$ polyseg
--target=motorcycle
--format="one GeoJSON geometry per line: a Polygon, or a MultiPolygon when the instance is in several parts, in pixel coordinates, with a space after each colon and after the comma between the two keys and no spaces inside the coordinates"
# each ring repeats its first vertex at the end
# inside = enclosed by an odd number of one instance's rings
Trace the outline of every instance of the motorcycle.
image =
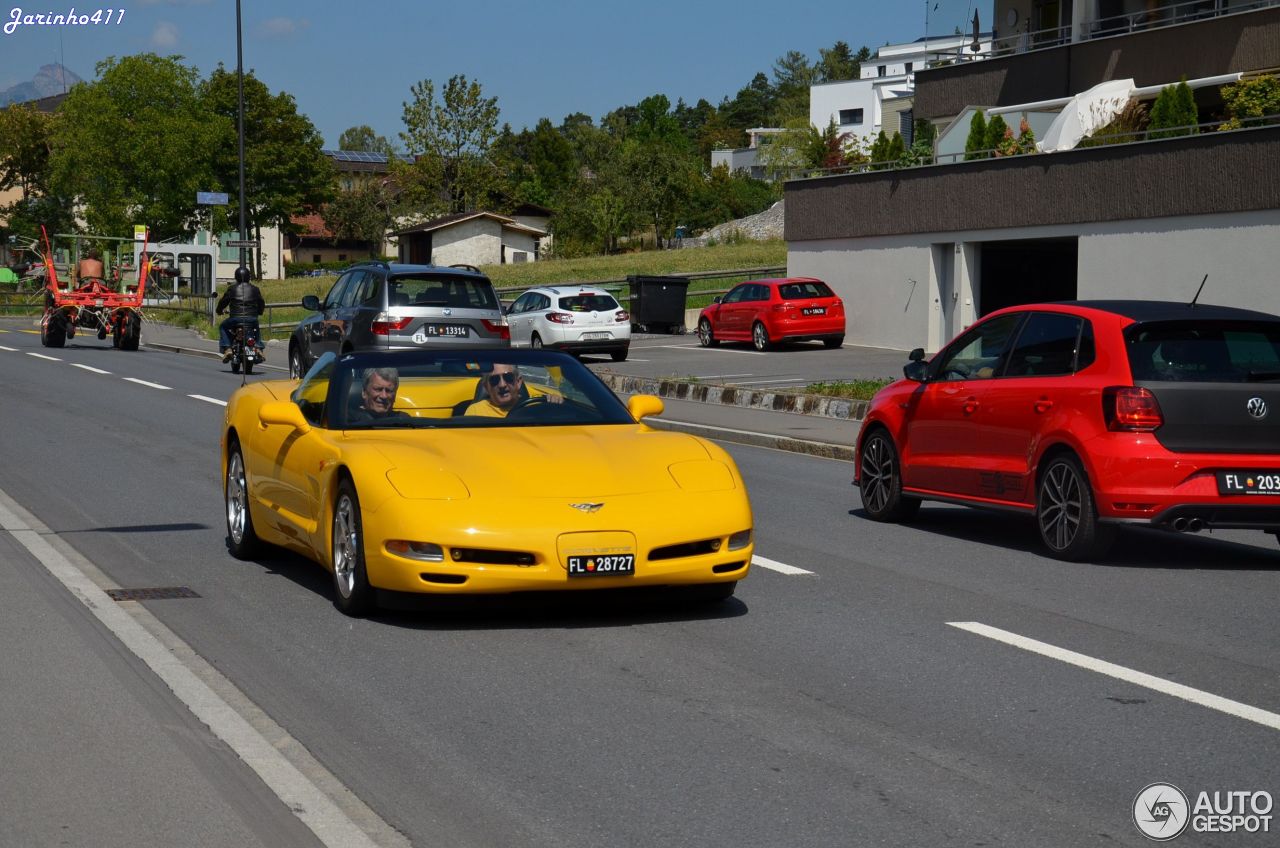
{"type": "Polygon", "coordinates": [[[231,354],[230,363],[232,372],[238,374],[243,370],[246,375],[252,374],[254,365],[265,360],[258,349],[258,332],[256,328],[243,324],[238,324],[230,331],[231,345],[231,354]]]}

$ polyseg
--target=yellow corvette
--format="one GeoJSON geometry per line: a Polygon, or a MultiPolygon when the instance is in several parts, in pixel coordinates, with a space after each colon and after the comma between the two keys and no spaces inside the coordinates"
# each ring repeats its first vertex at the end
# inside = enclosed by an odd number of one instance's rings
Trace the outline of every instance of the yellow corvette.
{"type": "Polygon", "coordinates": [[[263,543],[287,547],[324,565],[334,576],[336,606],[352,616],[369,612],[382,592],[455,594],[687,586],[691,595],[708,600],[726,599],[749,570],[754,545],[749,497],[734,460],[718,446],[699,437],[649,428],[641,420],[664,409],[656,396],[633,396],[626,405],[574,357],[546,351],[497,350],[327,354],[300,380],[255,382],[236,391],[227,405],[221,449],[229,549],[241,560],[255,556],[263,543]]]}

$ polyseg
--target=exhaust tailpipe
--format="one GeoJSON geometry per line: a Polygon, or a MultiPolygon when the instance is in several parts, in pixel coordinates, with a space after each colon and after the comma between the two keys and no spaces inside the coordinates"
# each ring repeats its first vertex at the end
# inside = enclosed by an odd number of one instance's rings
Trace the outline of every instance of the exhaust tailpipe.
{"type": "Polygon", "coordinates": [[[1204,523],[1202,519],[1194,518],[1187,523],[1187,531],[1193,533],[1198,533],[1203,529],[1204,523]]]}
{"type": "Polygon", "coordinates": [[[1178,532],[1187,532],[1189,521],[1186,517],[1178,517],[1172,523],[1173,529],[1178,532]]]}

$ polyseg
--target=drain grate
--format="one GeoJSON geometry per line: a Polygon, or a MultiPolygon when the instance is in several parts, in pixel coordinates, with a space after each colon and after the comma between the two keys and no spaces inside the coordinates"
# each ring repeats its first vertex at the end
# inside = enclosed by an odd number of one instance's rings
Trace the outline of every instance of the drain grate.
{"type": "Polygon", "coordinates": [[[110,589],[106,592],[114,601],[136,601],[191,598],[201,598],[199,594],[186,587],[160,587],[158,588],[119,589],[110,589]]]}

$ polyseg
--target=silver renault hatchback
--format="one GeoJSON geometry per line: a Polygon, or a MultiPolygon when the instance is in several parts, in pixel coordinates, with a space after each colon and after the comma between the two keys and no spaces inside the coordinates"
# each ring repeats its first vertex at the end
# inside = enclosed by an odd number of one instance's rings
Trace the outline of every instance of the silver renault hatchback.
{"type": "Polygon", "coordinates": [[[355,265],[343,272],[323,300],[312,295],[304,298],[301,305],[317,313],[306,318],[294,329],[289,342],[290,376],[301,377],[324,352],[339,354],[355,350],[383,350],[433,348],[486,348],[510,346],[510,331],[491,281],[472,265],[437,266],[372,262],[355,265]]]}

